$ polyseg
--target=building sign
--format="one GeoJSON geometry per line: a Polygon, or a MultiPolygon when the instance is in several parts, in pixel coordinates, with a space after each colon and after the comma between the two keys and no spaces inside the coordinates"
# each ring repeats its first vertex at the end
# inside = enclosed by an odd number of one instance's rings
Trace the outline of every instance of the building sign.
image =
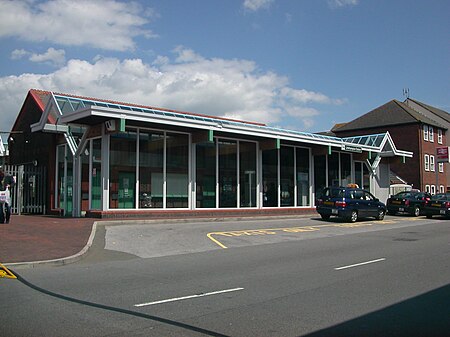
{"type": "Polygon", "coordinates": [[[351,145],[343,145],[342,148],[343,151],[351,152],[356,153],[362,153],[362,148],[357,146],[351,145]]]}
{"type": "Polygon", "coordinates": [[[438,163],[443,162],[450,162],[449,157],[450,151],[450,147],[444,146],[446,147],[437,147],[436,150],[436,158],[438,163]]]}

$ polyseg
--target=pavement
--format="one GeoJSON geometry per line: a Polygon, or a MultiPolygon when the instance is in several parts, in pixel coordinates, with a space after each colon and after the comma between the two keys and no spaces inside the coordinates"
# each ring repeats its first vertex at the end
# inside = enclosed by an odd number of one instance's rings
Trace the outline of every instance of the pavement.
{"type": "MultiPolygon", "coordinates": [[[[112,219],[84,218],[66,218],[57,216],[35,215],[12,215],[9,224],[0,224],[0,264],[16,267],[22,266],[29,267],[46,264],[61,265],[78,261],[88,250],[93,242],[98,225],[111,224],[112,219]]],[[[176,217],[169,219],[113,219],[115,224],[145,223],[157,221],[194,221],[208,221],[212,219],[197,217],[191,218],[176,217]]]]}
{"type": "Polygon", "coordinates": [[[28,264],[32,265],[32,262],[39,262],[51,260],[57,260],[62,263],[69,257],[74,257],[81,254],[86,247],[93,231],[94,225],[98,219],[88,218],[66,218],[50,216],[34,215],[12,215],[9,224],[0,224],[0,263],[7,265],[28,264]]]}

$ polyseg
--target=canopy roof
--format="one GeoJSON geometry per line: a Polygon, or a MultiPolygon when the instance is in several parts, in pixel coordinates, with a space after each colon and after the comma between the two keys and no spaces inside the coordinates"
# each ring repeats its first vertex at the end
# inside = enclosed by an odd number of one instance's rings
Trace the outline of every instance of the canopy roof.
{"type": "Polygon", "coordinates": [[[264,124],[184,112],[105,100],[48,92],[50,96],[40,122],[31,126],[33,131],[42,131],[67,133],[69,124],[86,126],[103,123],[112,119],[122,119],[126,121],[135,121],[185,127],[190,128],[217,131],[264,138],[275,139],[335,147],[352,151],[367,151],[378,153],[382,156],[397,156],[412,157],[412,152],[397,150],[388,132],[377,134],[343,138],[280,128],[268,126],[264,124]],[[48,120],[56,120],[55,124],[49,125],[48,120]]]}

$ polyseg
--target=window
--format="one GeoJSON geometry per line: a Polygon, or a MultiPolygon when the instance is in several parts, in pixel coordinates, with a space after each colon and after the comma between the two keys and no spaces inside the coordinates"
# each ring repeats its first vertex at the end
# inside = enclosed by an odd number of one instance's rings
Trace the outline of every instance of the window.
{"type": "Polygon", "coordinates": [[[196,208],[216,208],[216,143],[196,144],[196,208]]]}
{"type": "Polygon", "coordinates": [[[431,192],[429,192],[433,195],[436,194],[436,186],[435,185],[431,185],[431,192]]]}
{"type": "Polygon", "coordinates": [[[423,128],[423,134],[424,138],[422,138],[426,141],[428,141],[428,125],[424,125],[423,128]]]}
{"type": "Polygon", "coordinates": [[[281,206],[294,206],[294,187],[295,183],[294,160],[294,147],[281,147],[280,152],[280,158],[283,158],[280,162],[280,196],[280,200],[281,206]]]}
{"type": "Polygon", "coordinates": [[[428,154],[425,154],[424,157],[424,167],[425,171],[429,171],[430,169],[430,158],[428,154]]]}
{"type": "Polygon", "coordinates": [[[429,129],[429,140],[430,142],[434,142],[434,131],[433,127],[430,126],[429,129]]]}
{"type": "Polygon", "coordinates": [[[256,143],[239,141],[239,158],[240,200],[240,207],[253,207],[257,206],[257,193],[257,181],[256,177],[257,163],[256,159],[257,155],[256,143]]]}
{"type": "Polygon", "coordinates": [[[188,208],[189,174],[189,139],[188,135],[182,134],[167,134],[166,139],[166,208],[188,208]]]}
{"type": "Polygon", "coordinates": [[[425,185],[425,192],[430,193],[430,185],[425,185]]]}
{"type": "Polygon", "coordinates": [[[435,172],[435,159],[434,155],[430,155],[430,171],[435,172]]]}
{"type": "Polygon", "coordinates": [[[310,204],[309,199],[310,181],[309,177],[310,173],[309,154],[309,149],[301,148],[296,148],[296,161],[297,193],[297,206],[307,206],[310,204]]]}
{"type": "Polygon", "coordinates": [[[438,137],[437,135],[438,139],[437,140],[439,144],[442,144],[443,142],[443,136],[442,129],[438,129],[438,137]]]}
{"type": "Polygon", "coordinates": [[[139,135],[139,208],[163,208],[163,173],[164,151],[164,134],[159,132],[145,131],[141,131],[139,135]]]}
{"type": "Polygon", "coordinates": [[[110,170],[109,174],[110,180],[109,203],[109,207],[112,209],[130,209],[135,208],[136,170],[136,155],[137,133],[133,131],[128,131],[125,133],[111,135],[110,142],[110,163],[109,161],[110,170]]]}
{"type": "Polygon", "coordinates": [[[219,142],[219,207],[223,208],[230,207],[237,207],[237,141],[231,140],[225,140],[221,139],[219,142]]]}
{"type": "Polygon", "coordinates": [[[445,193],[445,190],[443,185],[440,185],[439,190],[440,193],[445,193]]]}
{"type": "Polygon", "coordinates": [[[439,172],[442,173],[444,172],[444,163],[440,162],[442,163],[438,163],[439,172]]]}

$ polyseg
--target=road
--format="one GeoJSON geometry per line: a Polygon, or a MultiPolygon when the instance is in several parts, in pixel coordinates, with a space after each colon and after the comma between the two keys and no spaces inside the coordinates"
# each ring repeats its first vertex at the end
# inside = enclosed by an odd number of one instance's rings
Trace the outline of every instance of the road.
{"type": "Polygon", "coordinates": [[[450,220],[414,218],[406,217],[386,217],[385,221],[361,221],[351,225],[336,219],[326,223],[316,217],[292,219],[288,218],[250,221],[216,221],[212,222],[110,225],[99,229],[93,247],[84,259],[77,263],[61,267],[44,267],[14,270],[22,280],[0,279],[0,336],[308,336],[448,336],[450,326],[450,220]]]}

